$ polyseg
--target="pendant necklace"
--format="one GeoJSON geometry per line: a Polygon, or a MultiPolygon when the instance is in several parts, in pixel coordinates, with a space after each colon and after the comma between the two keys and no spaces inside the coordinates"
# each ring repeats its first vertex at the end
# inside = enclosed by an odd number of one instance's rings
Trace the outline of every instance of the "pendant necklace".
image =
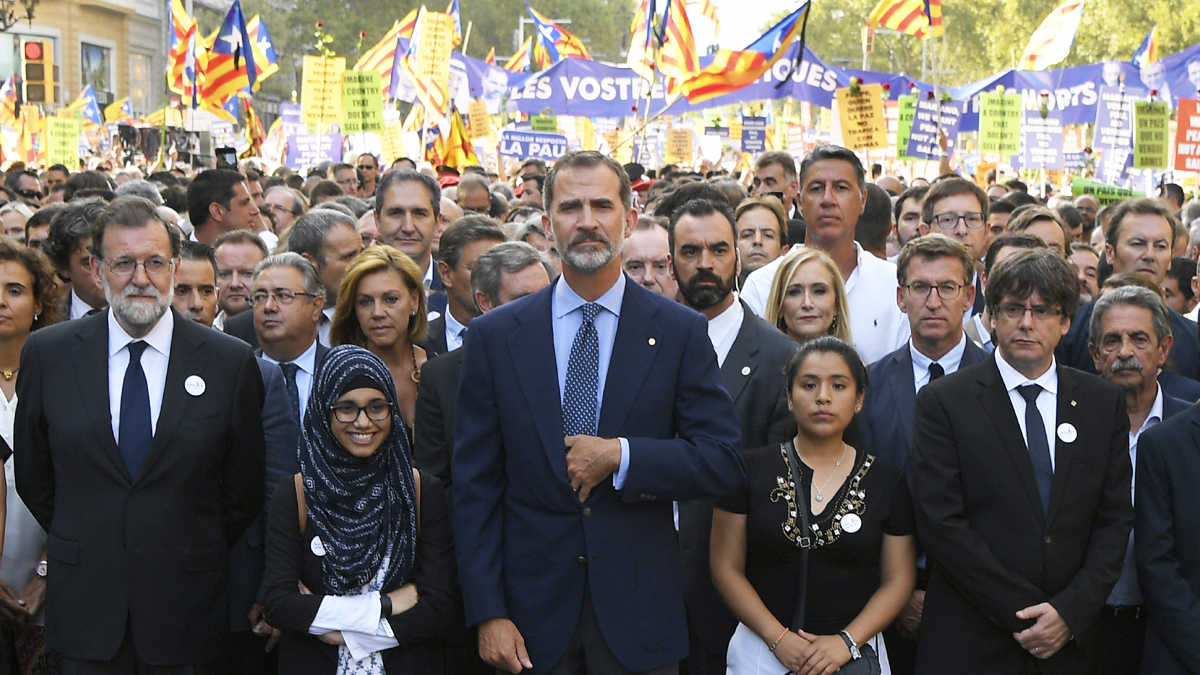
{"type": "Polygon", "coordinates": [[[816,488],[817,493],[815,498],[817,502],[824,502],[823,489],[827,487],[832,477],[837,471],[845,457],[848,447],[844,442],[843,445],[843,453],[836,463],[829,476],[821,487],[816,488]]]}

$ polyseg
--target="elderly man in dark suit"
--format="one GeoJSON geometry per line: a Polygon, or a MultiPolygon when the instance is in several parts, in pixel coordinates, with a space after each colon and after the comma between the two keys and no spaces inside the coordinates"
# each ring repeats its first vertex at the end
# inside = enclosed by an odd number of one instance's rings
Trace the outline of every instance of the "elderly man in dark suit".
{"type": "MultiPolygon", "coordinates": [[[[673,212],[669,238],[672,263],[684,304],[708,318],[708,331],[726,387],[734,401],[742,433],[742,448],[756,448],[787,440],[792,417],[787,407],[783,365],[799,344],[756,316],[733,292],[740,273],[734,212],[726,202],[700,198],[683,203],[673,212]]],[[[679,535],[689,627],[690,652],[686,664],[689,675],[725,672],[727,645],[738,623],[712,585],[709,554],[713,503],[711,498],[679,502],[679,535]]]]}
{"type": "Polygon", "coordinates": [[[548,211],[543,221],[563,260],[563,275],[553,286],[473,320],[465,345],[453,466],[455,532],[468,626],[478,624],[481,657],[500,669],[540,673],[674,673],[689,648],[671,500],[717,497],[735,488],[745,475],[734,406],[722,383],[704,317],[637,285],[621,273],[620,247],[637,222],[628,176],[618,163],[596,152],[575,152],[561,157],[545,182],[548,211]]]}
{"type": "Polygon", "coordinates": [[[479,257],[490,248],[507,240],[496,220],[486,216],[470,215],[459,219],[447,227],[440,237],[436,265],[446,293],[447,303],[446,311],[439,317],[430,321],[427,336],[419,345],[424,348],[430,358],[459,349],[470,321],[479,314],[471,286],[472,268],[479,257]]]}
{"type": "Polygon", "coordinates": [[[180,244],[147,199],[121,196],[107,207],[93,229],[92,252],[111,310],[34,333],[24,349],[15,432],[17,485],[22,499],[47,533],[46,642],[59,655],[63,673],[195,673],[212,671],[227,627],[227,551],[262,510],[264,478],[263,377],[248,345],[182,318],[170,308],[180,244]]]}
{"type": "Polygon", "coordinates": [[[1132,469],[1128,453],[1129,419],[1121,390],[1103,380],[1055,364],[1053,349],[1069,328],[1078,303],[1078,277],[1071,264],[1054,251],[1045,249],[1022,251],[997,264],[987,282],[987,306],[998,344],[992,358],[924,387],[918,395],[912,452],[912,481],[918,534],[933,566],[924,604],[916,662],[916,673],[1084,673],[1087,665],[1082,645],[1094,637],[1091,628],[1119,576],[1133,518],[1129,489],[1132,469]]]}
{"type": "MultiPolygon", "coordinates": [[[[910,453],[917,393],[926,385],[986,359],[987,353],[966,336],[963,329],[964,318],[973,306],[976,293],[974,267],[968,249],[961,243],[939,233],[911,239],[901,250],[897,258],[897,303],[909,320],[911,331],[910,343],[893,352],[870,366],[867,392],[862,411],[856,418],[864,449],[880,457],[884,457],[911,474],[910,453]]],[[[914,665],[917,633],[929,570],[923,557],[919,562],[918,586],[894,627],[885,631],[889,662],[895,674],[911,673],[914,665]]]]}

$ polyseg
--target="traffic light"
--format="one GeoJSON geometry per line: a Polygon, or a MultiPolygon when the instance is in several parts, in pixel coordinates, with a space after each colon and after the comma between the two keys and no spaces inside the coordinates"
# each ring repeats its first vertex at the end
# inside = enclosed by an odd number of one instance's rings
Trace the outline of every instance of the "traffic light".
{"type": "Polygon", "coordinates": [[[24,40],[22,46],[22,74],[24,95],[23,100],[27,103],[44,103],[51,104],[55,103],[53,69],[53,42],[49,40],[24,40]]]}

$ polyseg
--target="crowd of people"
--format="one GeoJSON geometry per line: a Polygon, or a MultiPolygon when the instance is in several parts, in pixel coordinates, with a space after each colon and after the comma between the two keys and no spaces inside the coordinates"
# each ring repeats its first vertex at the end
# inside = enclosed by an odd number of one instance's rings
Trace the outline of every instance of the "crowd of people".
{"type": "Polygon", "coordinates": [[[5,477],[0,584],[0,673],[639,673],[700,675],[872,673],[1200,673],[1200,529],[1194,485],[1200,478],[1200,342],[1196,322],[1200,204],[1176,188],[1103,206],[1091,195],[1037,199],[1018,181],[982,185],[950,173],[930,182],[873,174],[846,148],[819,145],[798,164],[788,153],[766,152],[743,176],[624,165],[593,151],[525,162],[511,181],[473,166],[458,174],[401,159],[385,169],[372,154],[300,174],[253,167],[151,173],[10,169],[0,191],[0,427],[5,477]]]}

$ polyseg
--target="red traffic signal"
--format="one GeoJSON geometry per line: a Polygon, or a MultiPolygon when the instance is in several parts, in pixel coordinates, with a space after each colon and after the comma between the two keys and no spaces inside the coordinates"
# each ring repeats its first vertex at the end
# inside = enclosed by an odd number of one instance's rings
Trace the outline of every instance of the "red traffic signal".
{"type": "Polygon", "coordinates": [[[43,46],[41,42],[34,41],[24,42],[24,58],[28,60],[41,60],[43,57],[43,46]]]}

